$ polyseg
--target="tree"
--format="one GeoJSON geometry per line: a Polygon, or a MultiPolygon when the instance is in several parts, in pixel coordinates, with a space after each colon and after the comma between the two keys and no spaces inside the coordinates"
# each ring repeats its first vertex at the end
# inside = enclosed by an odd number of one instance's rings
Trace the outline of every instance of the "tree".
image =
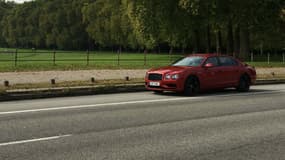
{"type": "Polygon", "coordinates": [[[153,1],[147,0],[51,0],[37,0],[21,4],[17,4],[0,0],[0,33],[0,45],[8,45],[11,47],[33,47],[67,49],[85,49],[96,42],[97,46],[111,48],[117,47],[119,51],[123,48],[130,48],[137,49],[139,48],[152,49],[163,46],[164,49],[169,49],[170,54],[176,48],[186,49],[196,52],[213,52],[235,54],[244,59],[248,57],[250,50],[259,48],[266,49],[279,49],[284,48],[284,12],[285,0],[249,0],[245,1],[235,0],[167,0],[169,1],[157,0],[153,1]]]}
{"type": "Polygon", "coordinates": [[[7,15],[11,9],[15,6],[15,4],[11,2],[7,2],[4,0],[0,0],[0,43],[0,47],[4,47],[7,46],[7,41],[6,43],[5,35],[3,35],[4,31],[5,23],[1,21],[2,19],[3,21],[6,15],[7,17],[7,15]]]}
{"type": "Polygon", "coordinates": [[[82,17],[81,10],[84,4],[81,0],[73,0],[70,4],[70,1],[64,0],[55,0],[47,1],[39,0],[21,4],[17,4],[2,20],[2,24],[6,24],[3,27],[3,34],[10,47],[23,47],[25,48],[34,47],[66,49],[81,49],[86,48],[88,38],[88,34],[85,30],[85,26],[82,21],[82,17]]]}
{"type": "Polygon", "coordinates": [[[118,51],[121,52],[122,47],[135,47],[137,46],[135,38],[133,32],[132,34],[133,29],[130,24],[130,20],[126,13],[123,5],[121,0],[98,0],[90,4],[89,2],[83,9],[84,23],[88,24],[87,25],[87,31],[90,36],[94,39],[96,43],[102,46],[110,47],[114,46],[118,46],[118,51]]]}

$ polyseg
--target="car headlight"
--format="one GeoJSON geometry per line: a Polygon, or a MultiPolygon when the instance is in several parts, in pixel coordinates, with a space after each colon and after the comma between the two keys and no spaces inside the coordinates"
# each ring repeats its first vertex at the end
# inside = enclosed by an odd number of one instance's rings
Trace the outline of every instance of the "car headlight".
{"type": "Polygon", "coordinates": [[[167,74],[166,76],[165,74],[165,79],[168,80],[172,79],[173,80],[177,80],[179,78],[179,74],[167,74]]]}
{"type": "Polygon", "coordinates": [[[169,80],[171,77],[170,73],[169,75],[168,73],[165,77],[165,79],[169,80]]]}
{"type": "Polygon", "coordinates": [[[180,77],[179,76],[178,74],[175,74],[171,76],[171,79],[176,80],[180,77]]]}

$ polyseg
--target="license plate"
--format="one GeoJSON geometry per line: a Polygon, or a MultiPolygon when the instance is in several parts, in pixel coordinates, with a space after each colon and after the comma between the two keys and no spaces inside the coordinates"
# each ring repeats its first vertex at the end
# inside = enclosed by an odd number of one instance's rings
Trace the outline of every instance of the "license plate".
{"type": "Polygon", "coordinates": [[[150,87],[151,86],[155,86],[156,87],[160,86],[160,82],[149,82],[150,87]]]}

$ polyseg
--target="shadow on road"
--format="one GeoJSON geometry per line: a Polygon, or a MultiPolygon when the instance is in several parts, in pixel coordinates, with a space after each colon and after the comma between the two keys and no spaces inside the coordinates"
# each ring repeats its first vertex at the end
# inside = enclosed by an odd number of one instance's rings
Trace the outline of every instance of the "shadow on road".
{"type": "MultiPolygon", "coordinates": [[[[246,93],[248,94],[253,93],[254,95],[254,93],[271,92],[276,90],[256,89],[252,89],[248,92],[239,92],[235,90],[237,89],[230,88],[228,89],[220,89],[205,91],[203,91],[197,94],[192,96],[193,97],[208,96],[225,95],[232,95],[246,93]]],[[[183,94],[184,93],[168,92],[165,92],[161,93],[154,93],[152,94],[164,96],[179,97],[188,97],[183,94]]]]}

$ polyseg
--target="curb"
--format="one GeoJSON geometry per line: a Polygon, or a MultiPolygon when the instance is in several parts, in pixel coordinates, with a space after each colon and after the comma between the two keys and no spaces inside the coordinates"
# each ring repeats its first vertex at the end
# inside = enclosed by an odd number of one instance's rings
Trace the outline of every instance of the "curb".
{"type": "Polygon", "coordinates": [[[146,91],[144,85],[142,84],[133,84],[131,85],[124,85],[104,86],[87,86],[79,87],[51,88],[44,89],[30,90],[12,90],[5,92],[7,93],[0,94],[0,102],[6,101],[21,100],[37,99],[44,98],[66,97],[79,96],[92,95],[103,94],[120,93],[133,92],[137,92],[146,91]]]}
{"type": "Polygon", "coordinates": [[[285,83],[285,79],[268,79],[270,80],[264,79],[260,79],[256,81],[255,85],[259,85],[274,84],[284,84],[285,83]]]}
{"type": "MultiPolygon", "coordinates": [[[[65,97],[80,96],[90,95],[105,94],[119,93],[134,92],[139,92],[146,91],[145,87],[143,83],[138,83],[134,84],[123,84],[108,86],[87,86],[71,87],[49,88],[34,89],[16,90],[9,90],[4,93],[0,94],[0,102],[6,101],[23,100],[35,99],[46,98],[65,97]]],[[[257,80],[255,85],[279,84],[283,84],[285,83],[285,79],[277,79],[265,80],[259,79],[261,80],[257,80]]]]}

